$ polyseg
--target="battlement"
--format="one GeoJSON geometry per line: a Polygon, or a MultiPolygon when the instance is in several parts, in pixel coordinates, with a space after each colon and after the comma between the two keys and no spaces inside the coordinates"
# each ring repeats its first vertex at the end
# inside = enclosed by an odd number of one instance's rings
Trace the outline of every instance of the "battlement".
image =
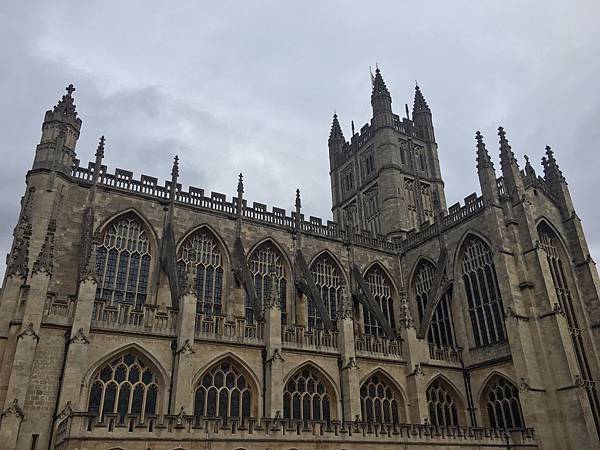
{"type": "Polygon", "coordinates": [[[127,415],[121,417],[117,414],[105,415],[101,422],[91,413],[72,413],[58,424],[55,449],[62,450],[84,441],[110,441],[117,439],[123,442],[130,440],[132,446],[137,441],[152,441],[155,449],[173,448],[173,440],[190,442],[198,440],[215,442],[216,446],[211,448],[235,448],[236,443],[262,442],[287,443],[318,439],[320,448],[339,448],[340,443],[349,448],[357,444],[377,443],[380,448],[396,448],[401,445],[405,448],[420,448],[429,444],[451,449],[499,447],[522,448],[537,448],[534,432],[531,428],[506,430],[476,427],[441,427],[424,424],[381,424],[360,422],[292,420],[278,418],[244,419],[199,418],[187,415],[183,411],[178,415],[166,415],[158,417],[148,417],[142,423],[137,416],[127,415]]]}

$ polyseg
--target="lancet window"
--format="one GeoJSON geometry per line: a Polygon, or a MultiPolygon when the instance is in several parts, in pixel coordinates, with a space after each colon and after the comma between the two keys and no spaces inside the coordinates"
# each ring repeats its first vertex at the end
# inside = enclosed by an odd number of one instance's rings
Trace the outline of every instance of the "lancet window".
{"type": "MultiPolygon", "coordinates": [[[[344,294],[344,283],[342,275],[339,268],[329,255],[323,254],[312,263],[310,268],[313,279],[321,295],[321,297],[332,321],[335,321],[338,313],[338,309],[344,294]]],[[[312,299],[307,302],[307,320],[309,329],[318,328],[323,328],[322,320],[312,299]]]]}
{"type": "MultiPolygon", "coordinates": [[[[280,252],[271,243],[266,243],[257,248],[251,255],[248,261],[249,269],[253,276],[255,289],[257,297],[261,305],[263,306],[271,293],[272,274],[270,270],[274,269],[277,280],[277,287],[279,294],[282,325],[287,323],[286,301],[287,285],[286,273],[280,252]]],[[[254,322],[254,310],[249,297],[247,295],[246,302],[246,318],[250,323],[254,322]]]]}
{"type": "Polygon", "coordinates": [[[112,304],[121,303],[132,305],[135,309],[140,309],[146,302],[148,286],[148,279],[151,262],[150,245],[147,233],[138,218],[132,215],[128,215],[117,219],[109,225],[104,235],[102,243],[97,249],[97,260],[98,282],[96,294],[96,298],[112,304]]]}
{"type": "Polygon", "coordinates": [[[517,387],[505,378],[496,375],[487,390],[487,410],[489,418],[490,426],[494,428],[524,428],[524,421],[517,387]]]}
{"type": "Polygon", "coordinates": [[[374,373],[362,385],[360,389],[362,417],[364,421],[372,423],[381,423],[385,424],[394,423],[399,423],[399,410],[400,398],[397,390],[392,387],[387,380],[378,373],[374,373]]]}
{"type": "Polygon", "coordinates": [[[223,258],[219,244],[213,235],[207,229],[200,229],[187,238],[180,248],[178,255],[178,273],[180,286],[185,286],[185,279],[189,265],[195,266],[195,284],[197,299],[197,313],[202,314],[206,317],[222,314],[222,301],[224,277],[223,258]]]}
{"type": "Polygon", "coordinates": [[[426,396],[428,404],[430,423],[437,426],[459,426],[457,401],[456,400],[456,394],[443,381],[438,378],[433,381],[426,390],[426,396]]]}
{"type": "Polygon", "coordinates": [[[214,367],[204,374],[198,387],[195,394],[194,411],[195,417],[247,418],[251,416],[251,411],[252,393],[249,385],[249,381],[235,365],[228,361],[224,361],[214,367]]]}
{"type": "MultiPolygon", "coordinates": [[[[395,322],[393,306],[392,286],[388,277],[379,266],[373,266],[365,276],[365,280],[376,302],[379,306],[384,316],[393,328],[395,328],[395,322]]],[[[375,336],[384,336],[385,334],[382,327],[370,310],[363,306],[364,328],[365,334],[375,336]]]]}
{"type": "MultiPolygon", "coordinates": [[[[435,308],[428,329],[428,342],[433,345],[439,348],[456,346],[454,335],[451,307],[452,294],[452,290],[447,290],[435,308]]],[[[417,306],[420,321],[424,320],[423,319],[428,301],[434,301],[434,299],[430,299],[433,280],[435,272],[435,267],[429,261],[423,260],[419,264],[414,277],[414,287],[417,306]]]]}
{"type": "Polygon", "coordinates": [[[284,411],[284,418],[304,420],[329,420],[331,417],[331,399],[330,395],[327,391],[326,385],[316,371],[311,367],[305,367],[296,373],[286,384],[283,395],[284,411]]]}
{"type": "Polygon", "coordinates": [[[127,414],[137,415],[142,419],[146,416],[156,414],[159,392],[159,388],[155,374],[142,360],[132,353],[127,353],[114,359],[97,370],[92,379],[90,395],[88,405],[88,411],[95,413],[101,418],[106,414],[118,414],[122,417],[127,414]]]}
{"type": "Polygon", "coordinates": [[[478,238],[472,236],[464,247],[462,260],[463,278],[475,342],[478,347],[504,341],[506,337],[504,325],[504,312],[491,250],[488,245],[478,238]]]}

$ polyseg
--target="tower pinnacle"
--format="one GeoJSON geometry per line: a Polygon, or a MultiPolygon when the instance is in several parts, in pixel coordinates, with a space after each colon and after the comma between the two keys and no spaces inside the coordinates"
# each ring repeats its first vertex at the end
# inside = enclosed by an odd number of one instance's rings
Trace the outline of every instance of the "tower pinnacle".
{"type": "Polygon", "coordinates": [[[430,112],[430,109],[422,93],[418,84],[415,84],[415,93],[413,107],[413,116],[421,112],[430,112]]]}
{"type": "Polygon", "coordinates": [[[340,139],[340,140],[345,141],[341,127],[336,113],[334,113],[333,118],[330,134],[329,138],[329,142],[340,139]]]}
{"type": "Polygon", "coordinates": [[[76,108],[72,94],[76,90],[72,83],[65,88],[67,93],[63,95],[61,99],[54,108],[53,112],[57,113],[57,112],[65,116],[71,116],[74,120],[77,116],[76,108]]]}
{"type": "Polygon", "coordinates": [[[489,154],[486,148],[483,139],[483,137],[479,131],[476,132],[477,152],[477,166],[478,170],[486,168],[494,168],[493,163],[489,154]]]}

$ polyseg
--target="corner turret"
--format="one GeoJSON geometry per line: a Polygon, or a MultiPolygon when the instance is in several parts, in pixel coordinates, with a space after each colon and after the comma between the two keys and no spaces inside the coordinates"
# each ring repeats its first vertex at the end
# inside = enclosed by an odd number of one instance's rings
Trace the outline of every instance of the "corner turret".
{"type": "Polygon", "coordinates": [[[376,128],[384,127],[388,126],[392,128],[393,124],[392,99],[378,67],[375,72],[375,75],[372,80],[373,90],[372,88],[371,102],[373,113],[372,125],[376,128]]]}
{"type": "Polygon", "coordinates": [[[422,93],[418,84],[415,84],[415,94],[413,106],[413,121],[417,135],[426,141],[431,142],[435,142],[435,137],[431,111],[422,93]]]}

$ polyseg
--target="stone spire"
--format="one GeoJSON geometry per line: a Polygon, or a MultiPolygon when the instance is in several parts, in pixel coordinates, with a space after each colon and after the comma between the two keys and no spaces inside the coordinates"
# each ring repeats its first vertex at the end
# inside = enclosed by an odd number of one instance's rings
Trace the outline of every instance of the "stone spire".
{"type": "Polygon", "coordinates": [[[476,132],[477,152],[477,169],[481,170],[489,168],[494,168],[493,163],[484,143],[482,134],[478,131],[476,132]]]}
{"type": "Polygon", "coordinates": [[[56,229],[56,220],[52,217],[48,224],[47,230],[42,248],[37,259],[33,265],[33,273],[45,272],[52,276],[54,260],[54,240],[56,229]]]}
{"type": "Polygon", "coordinates": [[[77,118],[76,106],[72,94],[76,90],[73,84],[69,84],[66,88],[66,94],[62,96],[61,100],[57,104],[53,109],[53,113],[59,113],[65,116],[75,119],[77,118]]]}
{"type": "Polygon", "coordinates": [[[345,140],[340,124],[338,120],[337,114],[334,113],[333,118],[331,129],[329,137],[329,142],[340,140],[345,143],[345,140]]]}
{"type": "Polygon", "coordinates": [[[527,177],[533,181],[537,178],[537,175],[534,168],[532,166],[529,159],[528,155],[524,155],[524,158],[526,162],[525,167],[525,173],[527,177]]]}
{"type": "Polygon", "coordinates": [[[243,201],[244,188],[243,175],[240,171],[238,178],[237,191],[237,197],[236,212],[239,217],[243,216],[242,215],[243,201]]]}
{"type": "Polygon", "coordinates": [[[554,152],[552,150],[550,146],[545,146],[546,156],[542,158],[542,162],[544,169],[544,174],[547,181],[553,183],[567,183],[562,173],[554,156],[554,152]]]}
{"type": "Polygon", "coordinates": [[[299,187],[296,191],[295,206],[295,224],[296,232],[300,232],[301,220],[301,201],[300,190],[299,187]]]}
{"type": "Polygon", "coordinates": [[[7,276],[16,275],[26,278],[28,273],[29,257],[28,259],[30,238],[32,233],[32,226],[27,216],[24,216],[19,227],[19,234],[17,238],[15,246],[11,255],[9,264],[8,264],[6,272],[7,276]]]}
{"type": "Polygon", "coordinates": [[[373,112],[372,124],[377,128],[382,127],[393,126],[392,99],[378,67],[375,72],[375,75],[372,80],[373,87],[371,97],[371,101],[373,112]]]}
{"type": "Polygon", "coordinates": [[[504,182],[504,186],[505,190],[511,198],[514,201],[520,198],[524,186],[520,170],[516,159],[506,137],[506,134],[503,127],[499,127],[498,132],[500,147],[500,159],[504,182]]]}
{"type": "Polygon", "coordinates": [[[413,107],[413,118],[415,113],[426,112],[431,112],[429,107],[422,93],[418,84],[415,84],[415,93],[413,107]]]}
{"type": "Polygon", "coordinates": [[[390,94],[384,81],[379,68],[377,66],[375,73],[375,75],[372,80],[372,85],[373,89],[372,92],[372,96],[376,96],[381,95],[386,96],[391,98],[390,94]]]}
{"type": "Polygon", "coordinates": [[[172,167],[171,177],[170,196],[171,204],[175,203],[177,187],[177,183],[179,175],[179,159],[177,155],[175,155],[172,167]]]}
{"type": "Polygon", "coordinates": [[[101,136],[99,140],[98,146],[95,154],[95,158],[93,178],[93,184],[96,185],[99,177],[103,158],[104,158],[105,141],[105,137],[101,136]]]}

